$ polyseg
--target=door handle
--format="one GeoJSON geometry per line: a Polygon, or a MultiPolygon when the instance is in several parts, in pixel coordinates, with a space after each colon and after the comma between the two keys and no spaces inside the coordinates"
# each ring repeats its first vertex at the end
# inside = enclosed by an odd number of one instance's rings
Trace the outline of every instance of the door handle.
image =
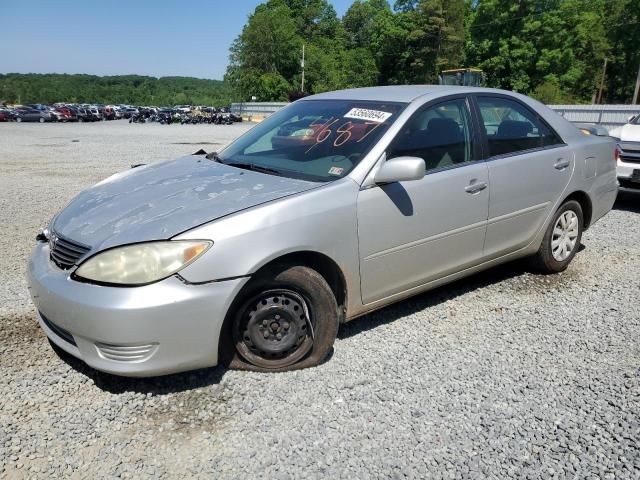
{"type": "Polygon", "coordinates": [[[487,188],[487,183],[483,182],[475,182],[471,183],[465,187],[465,191],[468,193],[473,194],[477,193],[487,188]]]}
{"type": "Polygon", "coordinates": [[[570,163],[569,160],[561,159],[562,158],[558,159],[554,165],[554,168],[558,170],[562,170],[568,167],[570,163]]]}

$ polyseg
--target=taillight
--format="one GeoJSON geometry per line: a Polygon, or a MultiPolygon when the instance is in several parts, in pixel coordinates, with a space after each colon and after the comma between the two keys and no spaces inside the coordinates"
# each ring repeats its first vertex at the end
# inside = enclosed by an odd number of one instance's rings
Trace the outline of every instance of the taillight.
{"type": "Polygon", "coordinates": [[[620,159],[620,150],[618,145],[617,144],[614,150],[614,159],[617,163],[620,159]]]}

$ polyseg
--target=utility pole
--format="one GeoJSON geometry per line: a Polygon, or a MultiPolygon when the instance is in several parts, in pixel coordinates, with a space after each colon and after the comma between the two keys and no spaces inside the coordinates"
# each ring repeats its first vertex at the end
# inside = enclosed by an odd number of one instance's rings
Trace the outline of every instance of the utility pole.
{"type": "Polygon", "coordinates": [[[597,104],[600,104],[602,100],[602,95],[605,77],[608,60],[605,56],[603,70],[601,79],[599,91],[597,99],[597,104]]]}
{"type": "Polygon", "coordinates": [[[638,104],[640,91],[640,65],[639,67],[637,77],[634,94],[632,102],[632,104],[638,104]]]}
{"type": "Polygon", "coordinates": [[[301,66],[302,70],[301,85],[301,92],[304,93],[304,78],[305,58],[305,45],[303,42],[302,49],[302,55],[301,66]]]}

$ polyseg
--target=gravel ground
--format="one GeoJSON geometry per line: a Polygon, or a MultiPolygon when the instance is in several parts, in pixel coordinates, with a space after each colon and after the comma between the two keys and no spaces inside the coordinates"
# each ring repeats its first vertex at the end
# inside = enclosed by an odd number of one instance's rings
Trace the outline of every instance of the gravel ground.
{"type": "Polygon", "coordinates": [[[583,236],[584,247],[566,272],[553,276],[532,275],[520,263],[503,266],[398,304],[342,326],[331,360],[314,369],[280,374],[229,372],[216,368],[155,379],[126,379],[95,372],[67,355],[54,352],[37,325],[23,277],[26,261],[37,230],[80,189],[132,164],[170,158],[202,148],[209,151],[243,132],[247,126],[159,126],[111,122],[91,124],[0,124],[0,345],[0,475],[9,478],[167,478],[172,477],[353,478],[640,478],[640,195],[621,198],[613,211],[583,236]]]}

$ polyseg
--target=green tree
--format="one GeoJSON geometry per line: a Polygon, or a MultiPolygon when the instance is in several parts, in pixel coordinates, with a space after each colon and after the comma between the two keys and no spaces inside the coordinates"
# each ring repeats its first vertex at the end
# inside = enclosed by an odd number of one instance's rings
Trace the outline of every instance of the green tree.
{"type": "Polygon", "coordinates": [[[12,103],[52,103],[56,102],[93,103],[121,103],[143,105],[171,105],[177,103],[189,103],[219,106],[228,105],[232,99],[231,92],[226,84],[218,80],[210,80],[185,77],[166,77],[158,78],[133,75],[103,77],[90,75],[44,74],[12,74],[0,74],[0,100],[12,103]]]}
{"type": "Polygon", "coordinates": [[[304,43],[306,50],[305,79],[305,91],[314,92],[377,84],[378,76],[375,57],[371,50],[349,41],[349,36],[328,0],[271,0],[257,7],[231,48],[230,61],[225,77],[239,98],[247,99],[254,95],[263,100],[280,100],[285,98],[287,92],[298,89],[301,84],[301,50],[304,43]]]}
{"type": "Polygon", "coordinates": [[[489,85],[524,92],[545,92],[546,97],[551,94],[551,87],[557,91],[553,94],[584,101],[589,100],[595,91],[604,58],[612,49],[606,27],[607,19],[621,0],[480,0],[474,3],[467,53],[468,63],[483,69],[487,75],[489,85]]]}
{"type": "Polygon", "coordinates": [[[640,0],[622,0],[614,2],[609,2],[608,9],[609,14],[606,19],[604,27],[609,34],[611,46],[608,57],[610,61],[607,79],[607,100],[611,102],[630,103],[634,92],[637,74],[640,67],[640,0]]]}
{"type": "Polygon", "coordinates": [[[408,60],[408,80],[413,83],[436,83],[438,74],[442,69],[461,66],[464,58],[464,47],[466,39],[465,23],[467,15],[467,3],[463,0],[417,0],[408,12],[412,21],[412,26],[407,39],[410,54],[408,60]]]}
{"type": "Polygon", "coordinates": [[[399,83],[394,77],[397,69],[397,63],[405,48],[406,30],[400,27],[397,17],[393,13],[387,0],[356,0],[347,11],[342,20],[345,33],[345,43],[349,49],[361,49],[364,64],[368,63],[371,56],[375,64],[368,66],[366,71],[362,71],[363,76],[370,78],[376,74],[378,84],[399,83]],[[365,54],[362,50],[370,52],[370,56],[365,54]]]}
{"type": "Polygon", "coordinates": [[[285,4],[290,10],[292,17],[296,24],[297,33],[306,41],[312,41],[318,38],[333,38],[338,34],[341,27],[340,22],[332,5],[326,0],[270,0],[267,5],[276,6],[281,3],[285,4]]]}
{"type": "Polygon", "coordinates": [[[266,100],[285,101],[287,100],[287,93],[291,90],[291,86],[287,80],[281,75],[278,73],[274,72],[264,74],[259,77],[259,83],[256,92],[258,100],[262,101],[266,100]]]}
{"type": "Polygon", "coordinates": [[[274,81],[279,84],[293,76],[298,67],[298,52],[302,42],[296,31],[296,25],[289,7],[282,1],[278,0],[257,7],[240,34],[231,46],[230,63],[225,77],[241,100],[246,100],[252,96],[263,93],[274,85],[274,81]],[[270,75],[263,78],[266,73],[270,75]]]}

